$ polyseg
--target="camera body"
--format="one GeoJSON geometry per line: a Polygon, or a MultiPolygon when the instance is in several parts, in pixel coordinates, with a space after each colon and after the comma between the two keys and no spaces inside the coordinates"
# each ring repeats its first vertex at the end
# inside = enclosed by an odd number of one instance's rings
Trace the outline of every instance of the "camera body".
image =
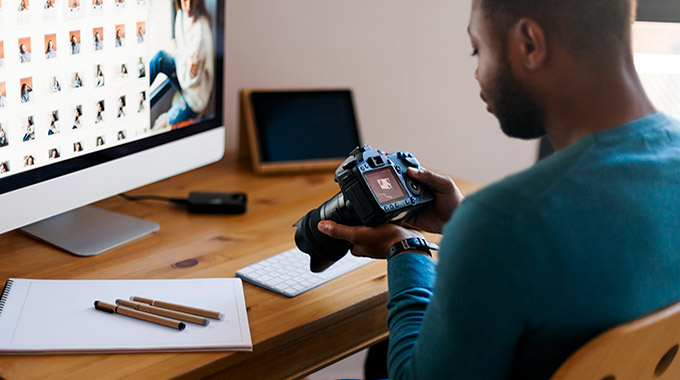
{"type": "Polygon", "coordinates": [[[353,150],[348,157],[335,172],[335,180],[339,185],[344,196],[346,202],[350,204],[355,215],[359,218],[360,224],[367,226],[376,226],[390,222],[395,223],[402,221],[410,217],[434,200],[434,196],[428,188],[407,176],[406,171],[409,166],[418,169],[420,165],[417,159],[409,152],[397,152],[386,155],[381,151],[367,145],[353,150]]]}
{"type": "Polygon", "coordinates": [[[322,220],[331,220],[341,224],[356,226],[360,225],[375,226],[387,223],[398,223],[412,216],[434,201],[434,195],[429,188],[407,176],[406,172],[408,167],[420,168],[418,160],[409,152],[398,152],[387,155],[366,145],[353,150],[345,161],[338,168],[335,173],[335,181],[339,184],[341,191],[317,208],[310,211],[295,224],[297,228],[295,235],[296,244],[300,250],[310,255],[310,267],[313,272],[321,272],[345,255],[351,247],[351,242],[333,238],[318,231],[317,224],[322,220]]]}

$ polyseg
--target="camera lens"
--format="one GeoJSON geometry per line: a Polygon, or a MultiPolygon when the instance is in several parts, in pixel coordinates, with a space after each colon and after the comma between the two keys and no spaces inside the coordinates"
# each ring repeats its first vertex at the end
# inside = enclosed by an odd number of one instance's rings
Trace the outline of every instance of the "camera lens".
{"type": "Polygon", "coordinates": [[[319,231],[317,225],[322,220],[332,220],[339,223],[347,225],[359,225],[358,221],[349,208],[342,193],[338,193],[337,195],[327,201],[319,207],[310,211],[301,219],[295,225],[297,228],[295,235],[296,246],[302,251],[310,255],[310,267],[311,271],[317,273],[323,271],[345,255],[351,247],[351,243],[347,241],[333,238],[319,231]]]}

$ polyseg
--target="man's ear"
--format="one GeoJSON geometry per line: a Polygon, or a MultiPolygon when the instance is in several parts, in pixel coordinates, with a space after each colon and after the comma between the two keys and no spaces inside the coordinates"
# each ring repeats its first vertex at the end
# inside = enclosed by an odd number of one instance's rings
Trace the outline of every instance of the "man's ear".
{"type": "Polygon", "coordinates": [[[511,28],[508,40],[508,48],[512,49],[511,56],[518,60],[515,62],[522,65],[525,69],[533,71],[539,69],[545,64],[548,53],[544,30],[536,21],[530,18],[522,18],[511,28]]]}

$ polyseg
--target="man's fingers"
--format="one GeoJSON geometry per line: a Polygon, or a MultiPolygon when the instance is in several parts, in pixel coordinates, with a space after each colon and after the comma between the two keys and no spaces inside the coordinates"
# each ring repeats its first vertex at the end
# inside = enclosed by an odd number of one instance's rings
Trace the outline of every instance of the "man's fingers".
{"type": "Polygon", "coordinates": [[[334,238],[343,240],[352,241],[354,234],[354,227],[338,224],[332,221],[327,220],[323,220],[318,223],[318,229],[325,234],[334,238]]]}
{"type": "Polygon", "coordinates": [[[440,193],[450,193],[455,186],[452,179],[433,172],[423,168],[417,169],[409,167],[407,171],[408,175],[413,178],[426,185],[435,192],[440,193]]]}

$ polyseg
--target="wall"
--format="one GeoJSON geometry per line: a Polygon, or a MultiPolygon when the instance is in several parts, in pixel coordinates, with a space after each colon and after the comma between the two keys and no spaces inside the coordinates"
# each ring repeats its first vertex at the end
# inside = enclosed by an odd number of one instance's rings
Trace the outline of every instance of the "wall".
{"type": "Polygon", "coordinates": [[[445,0],[416,1],[400,0],[228,0],[227,4],[225,121],[228,128],[228,150],[236,150],[238,123],[238,90],[243,88],[349,87],[353,88],[363,141],[386,151],[410,150],[429,168],[481,183],[487,183],[531,165],[536,157],[537,143],[512,140],[500,133],[497,121],[487,113],[479,95],[479,88],[473,77],[475,65],[466,31],[471,1],[445,0]]]}

